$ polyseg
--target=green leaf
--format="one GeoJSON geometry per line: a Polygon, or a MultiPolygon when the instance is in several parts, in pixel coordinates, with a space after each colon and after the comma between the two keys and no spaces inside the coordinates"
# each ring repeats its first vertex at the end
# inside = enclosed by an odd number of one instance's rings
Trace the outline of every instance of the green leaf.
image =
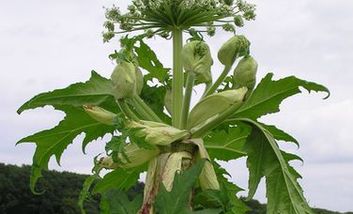
{"type": "Polygon", "coordinates": [[[270,125],[260,124],[269,131],[276,140],[284,141],[288,142],[292,142],[296,144],[299,148],[299,144],[297,140],[293,137],[287,133],[280,129],[275,126],[271,125],[270,125]]]}
{"type": "Polygon", "coordinates": [[[120,190],[116,189],[111,189],[102,195],[100,207],[101,211],[102,214],[137,214],[142,204],[142,196],[141,194],[137,196],[132,200],[129,200],[129,199],[126,193],[120,190]]]}
{"type": "Polygon", "coordinates": [[[222,129],[218,129],[214,130],[204,138],[204,144],[211,157],[220,160],[226,161],[236,159],[246,155],[246,153],[243,149],[245,143],[247,138],[251,131],[251,126],[239,126],[227,127],[226,130],[222,129]]]}
{"type": "Polygon", "coordinates": [[[141,39],[142,40],[139,40],[140,45],[134,47],[134,50],[137,55],[137,60],[140,67],[148,71],[149,73],[145,76],[145,80],[151,80],[154,78],[158,79],[160,83],[165,83],[168,81],[169,77],[169,70],[171,69],[164,68],[162,64],[158,59],[156,55],[152,49],[141,39]]]}
{"type": "Polygon", "coordinates": [[[55,127],[49,130],[45,130],[24,138],[19,141],[18,143],[32,142],[36,144],[36,150],[33,157],[32,172],[30,180],[30,186],[32,191],[35,192],[35,185],[38,179],[42,176],[41,172],[43,169],[47,170],[49,161],[51,156],[55,156],[58,164],[60,165],[60,159],[62,154],[69,144],[71,144],[76,137],[82,133],[86,133],[83,142],[83,147],[87,145],[90,142],[98,138],[102,137],[107,133],[112,133],[115,128],[98,122],[93,119],[81,108],[66,106],[55,107],[58,110],[64,111],[66,114],[65,118],[55,127]]]}
{"type": "Polygon", "coordinates": [[[86,82],[73,84],[66,88],[62,89],[58,89],[51,92],[42,93],[34,97],[21,106],[17,111],[19,114],[25,110],[41,107],[48,105],[58,106],[61,105],[69,105],[78,107],[84,105],[100,105],[108,100],[112,103],[115,103],[113,98],[112,91],[112,85],[111,81],[101,76],[93,70],[90,79],[86,82]]]}
{"type": "MultiPolygon", "coordinates": [[[[228,135],[229,132],[233,132],[234,138],[238,136],[243,136],[246,138],[244,135],[248,136],[250,134],[251,130],[246,131],[241,134],[237,133],[246,128],[245,124],[239,124],[239,120],[235,118],[236,119],[231,119],[229,120],[225,123],[221,125],[216,129],[212,131],[212,133],[208,136],[218,135],[218,141],[221,141],[223,136],[223,139],[229,138],[228,135]]],[[[273,125],[269,125],[261,123],[260,124],[268,130],[273,136],[276,140],[290,142],[295,143],[298,147],[299,149],[299,144],[297,140],[293,137],[287,133],[273,125]]],[[[237,146],[238,150],[243,150],[242,147],[243,145],[246,140],[245,138],[244,142],[237,146]]],[[[246,152],[242,151],[245,156],[246,152]]],[[[207,135],[205,139],[209,138],[207,135]]],[[[219,159],[222,160],[224,159],[219,159]]]]}
{"type": "Polygon", "coordinates": [[[220,209],[206,209],[197,211],[190,212],[193,214],[218,214],[222,213],[222,210],[220,209]]]}
{"type": "Polygon", "coordinates": [[[200,207],[205,208],[222,208],[222,210],[225,210],[225,201],[228,200],[223,198],[224,194],[220,191],[208,189],[209,190],[202,191],[198,193],[194,196],[193,203],[194,206],[198,208],[200,207]]]}
{"type": "Polygon", "coordinates": [[[176,173],[173,183],[173,188],[169,193],[162,183],[160,190],[157,196],[155,204],[157,213],[164,214],[188,214],[192,212],[189,209],[189,200],[191,191],[197,180],[203,168],[204,164],[204,160],[202,160],[193,165],[189,170],[184,171],[180,173],[176,173]]]}
{"type": "Polygon", "coordinates": [[[252,132],[246,143],[246,148],[248,156],[247,163],[250,172],[249,183],[249,194],[248,198],[252,198],[262,177],[266,177],[266,182],[267,190],[266,194],[268,199],[267,212],[268,213],[298,214],[313,213],[308,205],[301,188],[297,181],[300,175],[289,165],[288,160],[297,159],[297,156],[282,152],[279,148],[274,138],[269,131],[260,124],[254,121],[247,119],[240,119],[253,125],[252,132]]]}
{"type": "Polygon", "coordinates": [[[246,214],[249,209],[242,200],[241,200],[237,197],[237,193],[244,190],[239,187],[233,183],[229,182],[227,178],[224,176],[230,176],[225,169],[224,169],[219,165],[215,163],[215,169],[217,176],[219,182],[221,187],[220,191],[221,195],[220,196],[220,200],[222,200],[223,206],[226,214],[246,214]]]}
{"type": "Polygon", "coordinates": [[[279,107],[282,101],[286,98],[296,94],[301,93],[300,88],[301,87],[305,88],[308,92],[312,91],[321,92],[327,92],[327,98],[330,94],[328,89],[322,85],[307,81],[299,79],[293,76],[288,77],[278,80],[272,80],[273,74],[269,72],[262,80],[258,85],[254,91],[244,105],[235,113],[234,117],[239,117],[250,118],[255,120],[260,117],[267,114],[279,112],[279,107]]]}
{"type": "Polygon", "coordinates": [[[112,171],[105,175],[95,186],[93,190],[94,193],[101,193],[101,194],[109,190],[109,189],[116,188],[122,190],[126,190],[135,185],[138,179],[139,179],[140,173],[144,171],[145,170],[145,166],[141,166],[143,167],[139,167],[127,169],[119,168],[112,171]]]}

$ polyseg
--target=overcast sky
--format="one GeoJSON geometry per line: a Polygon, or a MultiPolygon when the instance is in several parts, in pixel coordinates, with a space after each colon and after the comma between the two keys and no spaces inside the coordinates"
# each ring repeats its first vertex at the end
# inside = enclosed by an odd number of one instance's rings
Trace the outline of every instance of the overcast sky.
{"type": "MultiPolygon", "coordinates": [[[[324,94],[309,94],[305,92],[290,99],[281,105],[281,113],[268,116],[260,120],[277,125],[293,135],[299,140],[301,146],[299,150],[291,146],[284,146],[290,151],[294,151],[305,160],[304,165],[296,164],[304,178],[301,182],[310,205],[340,211],[353,211],[353,138],[351,121],[353,121],[353,13],[353,0],[296,0],[271,0],[261,1],[257,0],[257,21],[246,24],[245,28],[238,31],[247,36],[252,43],[251,51],[259,63],[259,77],[263,77],[269,71],[274,72],[276,78],[292,75],[324,84],[331,90],[332,96],[327,100],[322,100],[324,94]]],[[[16,141],[39,130],[54,127],[64,115],[59,112],[55,112],[49,107],[23,113],[20,117],[16,113],[16,109],[27,100],[38,93],[64,87],[74,82],[85,81],[89,78],[90,70],[94,69],[107,78],[115,65],[106,56],[118,47],[117,40],[109,44],[103,44],[101,35],[104,12],[103,6],[110,6],[114,1],[56,0],[41,1],[37,0],[12,0],[1,2],[0,13],[0,90],[2,102],[0,106],[0,162],[15,164],[30,164],[34,150],[34,145],[26,144],[15,147],[16,141]]],[[[92,165],[92,157],[103,150],[104,144],[100,141],[89,145],[87,149],[88,155],[81,155],[80,143],[71,144],[63,156],[61,169],[53,160],[50,164],[51,169],[74,171],[82,173],[89,173],[92,165]]],[[[246,160],[240,160],[235,163],[224,163],[233,176],[232,180],[243,188],[247,187],[247,172],[244,166],[246,160]]],[[[160,56],[160,60],[167,66],[171,65],[170,41],[164,41],[158,38],[148,42],[160,56]]],[[[216,38],[207,40],[215,54],[223,42],[232,35],[225,33],[219,33],[216,38]]],[[[263,202],[265,200],[263,189],[255,196],[263,202]]],[[[217,62],[214,67],[214,77],[218,75],[221,69],[217,62]]],[[[115,2],[124,8],[128,1],[115,2]]]]}

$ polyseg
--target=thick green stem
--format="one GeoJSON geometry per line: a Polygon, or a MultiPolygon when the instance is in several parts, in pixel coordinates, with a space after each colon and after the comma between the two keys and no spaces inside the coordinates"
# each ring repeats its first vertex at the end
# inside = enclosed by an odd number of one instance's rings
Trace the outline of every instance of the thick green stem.
{"type": "Polygon", "coordinates": [[[139,106],[144,113],[145,111],[145,113],[149,120],[151,120],[157,122],[161,122],[161,123],[163,122],[155,113],[139,96],[136,96],[132,99],[134,100],[134,104],[139,106]]]}
{"type": "Polygon", "coordinates": [[[187,121],[189,112],[190,104],[192,93],[193,88],[195,80],[195,76],[194,72],[188,72],[187,76],[185,93],[184,96],[182,112],[182,128],[184,129],[187,125],[187,121]]]}
{"type": "Polygon", "coordinates": [[[120,99],[118,101],[117,99],[117,104],[118,104],[121,110],[125,115],[127,117],[133,120],[138,121],[139,119],[136,115],[130,108],[124,100],[120,99]]]}
{"type": "Polygon", "coordinates": [[[208,89],[204,94],[203,97],[205,97],[212,94],[216,91],[219,86],[224,80],[228,74],[231,68],[231,66],[225,66],[224,70],[223,71],[214,84],[209,88],[208,89]]]}
{"type": "Polygon", "coordinates": [[[172,117],[172,122],[173,126],[177,128],[181,128],[182,126],[182,121],[183,93],[184,73],[183,75],[182,61],[181,50],[182,52],[183,41],[182,30],[176,29],[174,29],[172,33],[173,33],[173,71],[172,94],[172,110],[173,108],[172,117]]]}

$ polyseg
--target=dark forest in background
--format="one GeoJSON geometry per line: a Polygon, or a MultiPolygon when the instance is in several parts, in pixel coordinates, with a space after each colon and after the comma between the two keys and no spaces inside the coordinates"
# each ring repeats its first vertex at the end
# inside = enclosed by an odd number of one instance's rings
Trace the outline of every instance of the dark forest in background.
{"type": "MultiPolygon", "coordinates": [[[[40,195],[33,195],[29,188],[30,166],[24,166],[20,167],[11,165],[0,164],[0,214],[64,214],[76,214],[81,212],[78,206],[78,197],[84,181],[87,176],[68,172],[47,171],[44,174],[45,179],[41,179],[38,185],[39,189],[45,189],[46,191],[40,195]]],[[[98,195],[90,200],[86,201],[85,206],[87,214],[99,214],[99,208],[100,198],[98,195]]],[[[265,205],[261,204],[255,200],[246,202],[250,209],[249,214],[265,214],[265,205]]],[[[130,197],[143,192],[143,184],[139,184],[129,191],[128,196],[130,197]]],[[[315,209],[316,214],[338,214],[340,213],[319,209],[315,209]]],[[[349,212],[348,214],[353,214],[353,212],[349,212]]]]}

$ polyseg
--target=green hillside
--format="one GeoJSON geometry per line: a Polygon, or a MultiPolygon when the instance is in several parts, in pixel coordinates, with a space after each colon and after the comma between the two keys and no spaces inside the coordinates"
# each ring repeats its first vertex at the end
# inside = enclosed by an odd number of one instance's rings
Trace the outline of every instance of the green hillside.
{"type": "MultiPolygon", "coordinates": [[[[81,213],[77,204],[78,198],[83,182],[87,176],[74,173],[66,172],[49,171],[44,173],[45,179],[43,179],[39,182],[38,187],[47,191],[40,195],[34,195],[30,192],[29,185],[30,166],[24,166],[20,167],[12,165],[0,164],[0,213],[3,214],[54,214],[72,214],[81,213]]],[[[253,200],[245,203],[253,210],[248,213],[251,214],[265,214],[265,205],[261,204],[257,200],[253,200]]],[[[95,214],[99,213],[99,196],[97,196],[91,200],[86,202],[86,209],[88,214],[95,214]]],[[[130,195],[139,192],[143,192],[143,184],[139,184],[129,192],[130,195]]],[[[339,212],[335,212],[319,209],[315,209],[316,213],[321,214],[339,214],[339,212]]],[[[348,214],[353,214],[353,212],[349,212],[348,214]]]]}

